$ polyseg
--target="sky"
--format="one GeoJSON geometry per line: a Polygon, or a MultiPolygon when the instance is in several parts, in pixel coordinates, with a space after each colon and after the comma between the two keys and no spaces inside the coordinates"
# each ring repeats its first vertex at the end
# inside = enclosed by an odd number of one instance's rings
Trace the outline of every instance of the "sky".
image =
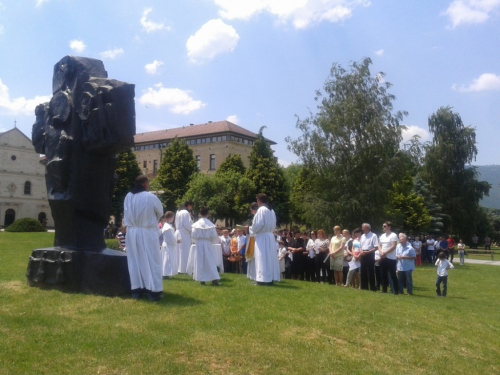
{"type": "Polygon", "coordinates": [[[137,133],[223,120],[228,120],[254,132],[265,126],[264,135],[278,144],[272,147],[280,163],[285,166],[299,161],[287,148],[286,137],[299,138],[301,134],[295,123],[316,112],[315,91],[322,88],[334,62],[347,69],[350,63],[368,57],[372,59],[371,73],[385,72],[385,81],[392,83],[391,93],[395,95],[394,110],[406,110],[404,140],[417,133],[423,142],[431,140],[427,124],[429,116],[443,106],[449,106],[460,115],[464,124],[476,128],[478,153],[475,165],[499,164],[500,149],[496,136],[500,123],[500,0],[419,0],[143,0],[139,1],[89,0],[0,0],[0,132],[17,127],[30,138],[36,104],[50,100],[53,66],[65,55],[84,56],[102,60],[110,78],[135,84],[137,133]]]}

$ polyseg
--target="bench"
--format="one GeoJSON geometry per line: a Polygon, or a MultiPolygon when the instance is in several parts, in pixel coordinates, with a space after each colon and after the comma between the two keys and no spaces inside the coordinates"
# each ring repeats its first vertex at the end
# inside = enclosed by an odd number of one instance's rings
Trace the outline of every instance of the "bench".
{"type": "Polygon", "coordinates": [[[489,255],[491,256],[491,260],[494,260],[494,254],[493,250],[472,249],[471,249],[467,249],[465,252],[467,257],[469,254],[480,255],[489,255]]]}

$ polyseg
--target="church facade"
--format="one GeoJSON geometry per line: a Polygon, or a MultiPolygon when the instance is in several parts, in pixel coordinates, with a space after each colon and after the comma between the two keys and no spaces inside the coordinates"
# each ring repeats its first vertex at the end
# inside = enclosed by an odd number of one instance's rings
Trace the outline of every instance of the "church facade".
{"type": "Polygon", "coordinates": [[[54,223],[47,197],[45,178],[45,167],[39,154],[35,152],[31,140],[16,127],[0,134],[0,227],[5,228],[17,219],[29,217],[37,220],[49,227],[53,227],[54,223]]]}

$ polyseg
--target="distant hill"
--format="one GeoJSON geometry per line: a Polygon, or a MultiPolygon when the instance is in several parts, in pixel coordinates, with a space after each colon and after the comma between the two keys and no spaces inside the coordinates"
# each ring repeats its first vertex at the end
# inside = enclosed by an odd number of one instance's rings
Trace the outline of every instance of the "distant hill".
{"type": "Polygon", "coordinates": [[[500,209],[500,165],[488,165],[486,166],[476,166],[479,173],[478,177],[477,177],[479,181],[485,181],[489,182],[493,186],[490,190],[489,195],[480,201],[480,205],[484,207],[491,208],[500,209]]]}

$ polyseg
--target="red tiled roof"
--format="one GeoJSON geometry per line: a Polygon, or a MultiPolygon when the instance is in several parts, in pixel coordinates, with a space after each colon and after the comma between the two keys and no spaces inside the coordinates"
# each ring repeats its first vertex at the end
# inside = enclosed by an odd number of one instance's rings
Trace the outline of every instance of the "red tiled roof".
{"type": "MultiPolygon", "coordinates": [[[[254,141],[258,135],[250,131],[228,121],[224,120],[224,121],[211,122],[202,124],[185,126],[177,128],[167,129],[141,133],[137,133],[134,138],[136,146],[138,144],[154,142],[172,139],[176,137],[181,138],[191,138],[201,136],[212,135],[222,133],[232,133],[247,137],[254,141]]],[[[266,140],[272,144],[276,144],[277,143],[266,138],[266,140]]]]}

